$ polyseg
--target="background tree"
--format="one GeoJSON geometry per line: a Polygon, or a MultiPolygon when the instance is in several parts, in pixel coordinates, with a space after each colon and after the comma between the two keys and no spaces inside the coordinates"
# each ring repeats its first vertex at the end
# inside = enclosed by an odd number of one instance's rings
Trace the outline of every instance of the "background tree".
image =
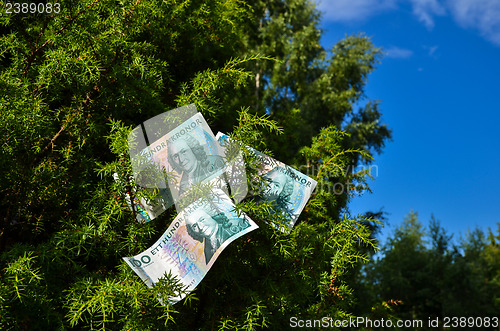
{"type": "MultiPolygon", "coordinates": [[[[256,52],[279,60],[250,62],[247,67],[254,74],[251,83],[232,100],[235,105],[252,105],[255,112],[268,115],[283,126],[284,134],[278,137],[266,136],[279,159],[288,162],[294,158],[301,147],[308,145],[321,128],[330,127],[347,132],[351,135],[342,142],[345,148],[359,149],[367,152],[380,152],[386,140],[391,137],[391,132],[381,120],[381,114],[376,101],[367,101],[364,91],[368,76],[380,59],[380,49],[374,47],[370,40],[362,35],[345,37],[329,50],[324,49],[320,44],[321,30],[319,26],[320,15],[311,0],[259,0],[252,2],[252,15],[245,21],[246,35],[243,54],[256,52]],[[358,109],[354,109],[361,100],[364,105],[358,109]]],[[[370,162],[367,155],[355,154],[351,156],[355,167],[359,161],[370,162]]]]}
{"type": "Polygon", "coordinates": [[[373,318],[414,319],[426,320],[438,317],[441,322],[444,317],[463,316],[471,317],[486,316],[493,317],[497,316],[500,287],[498,283],[498,276],[500,269],[497,258],[498,250],[498,237],[490,230],[487,238],[479,228],[470,232],[457,244],[452,243],[452,239],[432,216],[426,231],[415,213],[411,212],[405,219],[402,225],[394,231],[383,248],[381,257],[370,262],[364,272],[360,274],[368,302],[360,306],[359,313],[373,318]],[[370,313],[370,306],[375,308],[370,313]]]}
{"type": "Polygon", "coordinates": [[[498,314],[500,291],[499,280],[500,266],[497,259],[499,250],[498,239],[498,233],[496,237],[490,229],[487,237],[482,230],[476,229],[468,233],[461,241],[459,246],[454,249],[454,256],[453,263],[446,269],[446,278],[447,282],[445,290],[446,300],[443,309],[448,316],[451,314],[458,316],[462,314],[473,316],[485,315],[490,316],[497,316],[498,314]]]}
{"type": "Polygon", "coordinates": [[[398,311],[400,317],[410,319],[427,314],[428,312],[424,303],[429,296],[428,284],[431,280],[429,276],[428,262],[429,260],[424,240],[425,233],[421,224],[418,220],[417,214],[412,212],[405,219],[402,225],[395,230],[393,237],[388,239],[387,245],[382,249],[383,259],[375,265],[373,282],[378,285],[378,292],[382,300],[386,301],[391,299],[403,301],[403,304],[398,311]]]}
{"type": "Polygon", "coordinates": [[[354,159],[368,160],[371,147],[381,147],[390,133],[384,125],[374,131],[378,141],[356,126],[363,125],[350,110],[361,95],[367,74],[373,69],[378,52],[365,37],[352,37],[340,42],[328,61],[318,44],[317,14],[311,1],[276,1],[247,4],[241,1],[143,1],[123,2],[107,0],[62,1],[59,14],[1,15],[0,92],[1,173],[0,264],[0,327],[7,330],[88,329],[183,329],[253,329],[266,326],[277,329],[288,326],[290,315],[305,318],[349,316],[354,296],[344,277],[353,264],[367,257],[359,245],[373,245],[365,220],[341,216],[352,191],[332,192],[328,185],[355,179],[361,184],[365,175],[345,171],[354,159]],[[229,246],[194,293],[175,306],[160,306],[157,295],[170,296],[178,287],[175,279],[167,278],[150,291],[120,258],[145,250],[163,233],[176,214],[173,207],[152,223],[138,224],[121,196],[135,183],[116,183],[111,176],[115,171],[126,179],[131,170],[128,160],[127,135],[134,126],[166,110],[194,102],[215,131],[225,131],[241,142],[262,150],[268,147],[284,162],[315,165],[315,177],[321,186],[304,211],[293,233],[287,237],[269,225],[273,218],[250,198],[237,205],[257,222],[261,228],[229,246]],[[257,56],[257,52],[286,61],[278,62],[257,56]],[[341,127],[353,133],[349,136],[337,130],[341,127]],[[320,124],[327,117],[328,125],[320,124]]]}

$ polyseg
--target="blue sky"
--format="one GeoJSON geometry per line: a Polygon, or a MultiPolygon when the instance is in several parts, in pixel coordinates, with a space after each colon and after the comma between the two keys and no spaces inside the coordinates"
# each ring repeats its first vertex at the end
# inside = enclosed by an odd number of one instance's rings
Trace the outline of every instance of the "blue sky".
{"type": "Polygon", "coordinates": [[[382,119],[393,129],[393,141],[387,144],[382,154],[375,157],[378,175],[371,183],[373,193],[367,193],[351,202],[351,212],[355,214],[382,208],[388,215],[388,224],[383,232],[383,238],[395,228],[411,210],[419,213],[419,219],[426,225],[432,213],[456,240],[468,230],[477,227],[485,230],[489,227],[495,230],[500,219],[500,131],[498,127],[500,120],[500,0],[322,0],[319,7],[323,12],[322,28],[324,32],[321,44],[328,49],[347,34],[366,33],[375,45],[384,49],[385,55],[378,67],[369,77],[366,94],[369,99],[381,100],[382,119]]]}

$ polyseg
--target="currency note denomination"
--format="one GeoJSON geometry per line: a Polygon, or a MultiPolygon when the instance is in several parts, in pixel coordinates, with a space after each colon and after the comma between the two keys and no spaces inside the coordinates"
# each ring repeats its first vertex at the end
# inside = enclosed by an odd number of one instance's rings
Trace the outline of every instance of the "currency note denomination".
{"type": "MultiPolygon", "coordinates": [[[[211,197],[201,198],[188,206],[174,219],[169,227],[153,245],[143,252],[132,257],[123,257],[126,262],[150,288],[166,274],[171,274],[177,277],[186,286],[188,292],[194,289],[202,280],[223,250],[232,242],[238,238],[258,228],[258,227],[246,214],[235,211],[234,206],[229,197],[220,189],[215,189],[211,197]]],[[[181,294],[168,300],[172,305],[185,297],[181,294]]]]}
{"type": "MultiPolygon", "coordinates": [[[[272,207],[272,212],[282,214],[285,221],[281,224],[271,223],[285,233],[289,233],[292,229],[310,197],[317,184],[315,180],[293,168],[279,161],[256,150],[251,147],[252,156],[258,160],[259,167],[258,173],[264,180],[264,185],[256,200],[270,203],[272,207]]],[[[223,148],[227,144],[228,136],[220,132],[215,136],[223,148]]]]}

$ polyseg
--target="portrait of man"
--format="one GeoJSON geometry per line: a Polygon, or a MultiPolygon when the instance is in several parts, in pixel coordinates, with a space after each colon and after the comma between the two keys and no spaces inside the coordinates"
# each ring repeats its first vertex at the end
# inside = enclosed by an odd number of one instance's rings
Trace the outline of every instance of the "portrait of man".
{"type": "Polygon", "coordinates": [[[169,163],[177,173],[182,174],[181,177],[179,191],[179,195],[181,195],[188,190],[191,185],[196,184],[200,182],[224,168],[225,163],[222,157],[218,155],[207,155],[202,145],[193,137],[189,135],[185,136],[172,142],[170,141],[167,142],[168,154],[168,161],[169,163]]]}
{"type": "Polygon", "coordinates": [[[290,199],[293,192],[294,184],[293,180],[288,176],[284,172],[285,169],[281,167],[275,167],[270,171],[262,176],[265,181],[265,186],[261,196],[261,200],[268,202],[272,202],[275,206],[275,210],[279,212],[285,212],[285,216],[291,217],[293,214],[289,207],[290,203],[290,199]]]}
{"type": "Polygon", "coordinates": [[[223,213],[219,213],[213,216],[200,207],[186,217],[186,225],[188,234],[194,239],[200,242],[204,243],[204,253],[206,264],[210,264],[209,263],[218,248],[229,238],[250,226],[249,222],[243,218],[238,218],[230,219],[223,213]]]}

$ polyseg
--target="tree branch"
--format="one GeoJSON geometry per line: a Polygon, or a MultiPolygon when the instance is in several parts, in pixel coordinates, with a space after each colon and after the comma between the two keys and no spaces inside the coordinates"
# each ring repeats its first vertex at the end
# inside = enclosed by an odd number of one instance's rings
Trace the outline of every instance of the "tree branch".
{"type": "Polygon", "coordinates": [[[44,154],[48,151],[51,146],[52,146],[53,149],[54,143],[65,129],[67,125],[63,125],[58,132],[54,135],[50,141],[40,153],[38,153],[34,160],[33,159],[32,165],[35,165],[43,155],[44,154]]]}

